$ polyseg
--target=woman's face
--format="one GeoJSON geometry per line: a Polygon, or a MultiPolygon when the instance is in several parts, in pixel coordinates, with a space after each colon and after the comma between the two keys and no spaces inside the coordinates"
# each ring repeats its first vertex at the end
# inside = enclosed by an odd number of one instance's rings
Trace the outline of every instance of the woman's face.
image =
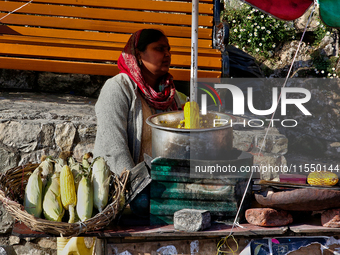
{"type": "Polygon", "coordinates": [[[142,61],[142,72],[144,67],[145,68],[149,71],[149,72],[158,77],[160,77],[167,73],[169,70],[171,59],[170,47],[168,41],[168,39],[164,36],[163,36],[156,42],[151,43],[149,44],[144,52],[140,52],[140,58],[142,61]]]}

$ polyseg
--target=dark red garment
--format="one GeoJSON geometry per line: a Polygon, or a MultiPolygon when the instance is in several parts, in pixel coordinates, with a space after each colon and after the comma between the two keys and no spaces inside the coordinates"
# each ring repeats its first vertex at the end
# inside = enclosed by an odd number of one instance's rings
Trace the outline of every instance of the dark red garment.
{"type": "Polygon", "coordinates": [[[246,0],[248,1],[243,1],[262,11],[275,17],[276,18],[289,21],[294,20],[302,16],[313,3],[313,0],[246,0]]]}
{"type": "Polygon", "coordinates": [[[138,86],[140,90],[143,97],[145,98],[149,105],[156,109],[163,110],[178,110],[174,97],[176,93],[175,86],[173,82],[173,78],[171,74],[167,73],[162,80],[161,83],[164,87],[163,91],[159,92],[155,91],[150,85],[146,83],[143,77],[135,55],[135,50],[137,46],[140,34],[142,30],[139,30],[133,34],[130,38],[121,54],[118,59],[118,67],[121,73],[126,73],[138,86]]]}

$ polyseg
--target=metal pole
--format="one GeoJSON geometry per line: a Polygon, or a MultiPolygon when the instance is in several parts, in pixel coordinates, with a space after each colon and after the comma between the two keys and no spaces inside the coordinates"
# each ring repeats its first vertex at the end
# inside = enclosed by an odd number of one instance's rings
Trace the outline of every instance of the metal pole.
{"type": "Polygon", "coordinates": [[[192,15],[191,36],[191,68],[190,89],[190,101],[196,101],[197,103],[197,92],[196,94],[197,88],[197,63],[198,55],[197,50],[198,52],[198,45],[197,47],[198,41],[198,18],[199,10],[198,6],[199,4],[199,0],[192,0],[192,15]]]}

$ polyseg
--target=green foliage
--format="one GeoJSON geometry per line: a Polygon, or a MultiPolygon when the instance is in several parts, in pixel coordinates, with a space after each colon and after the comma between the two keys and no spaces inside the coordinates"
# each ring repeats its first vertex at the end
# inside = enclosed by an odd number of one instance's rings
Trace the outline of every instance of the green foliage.
{"type": "Polygon", "coordinates": [[[231,7],[223,11],[222,18],[229,24],[230,30],[230,43],[251,53],[261,55],[267,57],[267,56],[271,57],[275,49],[279,43],[290,40],[295,39],[296,33],[292,22],[287,22],[276,19],[264,13],[245,4],[235,9],[231,7]]]}
{"type": "Polygon", "coordinates": [[[311,56],[313,63],[313,67],[315,67],[311,74],[312,74],[317,77],[335,78],[339,77],[339,73],[336,72],[336,66],[339,60],[339,58],[337,57],[333,57],[329,58],[321,53],[319,49],[311,54],[311,56]]]}
{"type": "Polygon", "coordinates": [[[326,26],[322,23],[320,19],[318,19],[317,25],[318,25],[317,29],[313,31],[314,37],[314,41],[312,45],[315,46],[317,46],[326,35],[330,35],[331,33],[332,28],[326,26]]]}

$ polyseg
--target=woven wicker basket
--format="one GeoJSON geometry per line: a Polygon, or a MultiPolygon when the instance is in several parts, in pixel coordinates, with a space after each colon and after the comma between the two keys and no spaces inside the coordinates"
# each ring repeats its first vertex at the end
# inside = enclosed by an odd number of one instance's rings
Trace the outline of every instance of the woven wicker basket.
{"type": "Polygon", "coordinates": [[[123,171],[120,177],[113,174],[111,179],[109,203],[102,212],[83,222],[70,223],[62,222],[55,222],[40,218],[37,218],[27,212],[24,208],[23,203],[25,188],[29,177],[39,164],[30,163],[25,165],[16,167],[8,170],[0,175],[0,201],[2,201],[4,208],[17,220],[24,223],[29,228],[34,231],[42,232],[65,237],[77,236],[83,233],[101,229],[108,225],[116,216],[121,208],[119,209],[121,194],[125,189],[129,174],[128,170],[123,171]]]}

